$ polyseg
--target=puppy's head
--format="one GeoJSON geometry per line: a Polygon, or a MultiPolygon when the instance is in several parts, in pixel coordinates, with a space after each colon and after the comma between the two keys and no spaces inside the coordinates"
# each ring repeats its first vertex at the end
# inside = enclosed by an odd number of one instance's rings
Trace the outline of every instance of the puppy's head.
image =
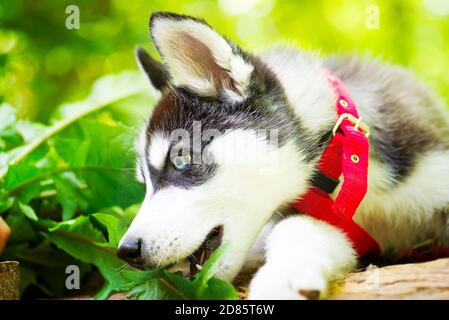
{"type": "Polygon", "coordinates": [[[245,257],[263,226],[277,207],[295,199],[310,169],[302,167],[301,154],[294,141],[297,136],[298,124],[293,121],[294,116],[288,106],[283,92],[276,78],[264,64],[215,32],[208,24],[195,18],[165,13],[155,13],[150,20],[151,35],[164,63],[159,63],[140,48],[137,52],[138,60],[154,87],[161,92],[161,97],[138,141],[138,177],[146,185],[146,196],[138,214],[120,243],[119,256],[134,265],[144,268],[164,267],[189,257],[197,264],[201,264],[220,243],[227,242],[230,247],[217,275],[231,279],[243,264],[245,257]]]}

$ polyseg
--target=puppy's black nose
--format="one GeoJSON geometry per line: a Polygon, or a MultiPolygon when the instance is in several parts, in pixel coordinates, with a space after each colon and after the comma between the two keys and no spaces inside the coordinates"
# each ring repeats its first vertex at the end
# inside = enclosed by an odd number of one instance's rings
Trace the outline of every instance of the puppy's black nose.
{"type": "Polygon", "coordinates": [[[121,259],[124,260],[129,263],[134,265],[139,263],[141,256],[141,242],[140,238],[135,240],[129,240],[122,243],[119,247],[117,252],[117,256],[121,259]]]}

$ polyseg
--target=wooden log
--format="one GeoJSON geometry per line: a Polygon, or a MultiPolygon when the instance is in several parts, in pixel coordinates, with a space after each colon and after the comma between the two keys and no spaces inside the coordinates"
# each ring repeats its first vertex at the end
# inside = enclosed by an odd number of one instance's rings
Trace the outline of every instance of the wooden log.
{"type": "Polygon", "coordinates": [[[449,258],[445,258],[423,263],[393,265],[380,268],[369,266],[367,271],[349,274],[345,279],[334,284],[331,289],[330,299],[345,300],[349,299],[353,300],[372,299],[378,300],[403,299],[449,299],[449,258]]]}
{"type": "Polygon", "coordinates": [[[19,263],[15,261],[8,261],[4,262],[0,262],[0,300],[18,300],[20,297],[20,278],[19,263]]]}

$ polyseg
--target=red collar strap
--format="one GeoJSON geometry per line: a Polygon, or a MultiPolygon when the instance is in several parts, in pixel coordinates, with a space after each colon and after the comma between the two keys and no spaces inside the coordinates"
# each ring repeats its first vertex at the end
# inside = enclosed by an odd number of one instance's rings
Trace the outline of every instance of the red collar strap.
{"type": "Polygon", "coordinates": [[[313,185],[303,197],[293,204],[293,208],[303,213],[328,223],[343,231],[352,243],[359,256],[363,256],[367,254],[380,254],[380,249],[378,243],[352,219],[367,190],[369,143],[369,127],[364,124],[358,114],[357,108],[341,80],[327,72],[327,78],[336,95],[337,121],[333,131],[333,137],[323,153],[317,167],[319,174],[314,177],[321,181],[322,189],[313,185]],[[335,188],[342,174],[343,182],[335,201],[329,195],[335,188]]]}

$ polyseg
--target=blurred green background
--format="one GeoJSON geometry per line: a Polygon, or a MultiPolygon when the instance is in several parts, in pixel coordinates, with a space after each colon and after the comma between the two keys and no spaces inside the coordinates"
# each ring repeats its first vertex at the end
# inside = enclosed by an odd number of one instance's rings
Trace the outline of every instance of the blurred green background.
{"type": "Polygon", "coordinates": [[[162,10],[188,14],[204,18],[219,31],[247,49],[259,50],[281,42],[294,43],[308,49],[319,50],[324,54],[334,52],[351,52],[375,56],[410,68],[448,102],[449,98],[449,16],[449,0],[299,0],[295,1],[277,0],[219,0],[215,1],[119,0],[44,0],[36,1],[16,0],[12,1],[0,0],[0,102],[7,102],[16,107],[20,117],[46,122],[49,118],[53,109],[62,102],[73,101],[83,98],[89,91],[94,80],[103,75],[136,68],[133,53],[135,45],[142,44],[154,53],[154,47],[149,40],[148,19],[152,11],[162,10]],[[66,7],[72,3],[80,8],[80,30],[70,30],[66,28],[66,7]]]}

